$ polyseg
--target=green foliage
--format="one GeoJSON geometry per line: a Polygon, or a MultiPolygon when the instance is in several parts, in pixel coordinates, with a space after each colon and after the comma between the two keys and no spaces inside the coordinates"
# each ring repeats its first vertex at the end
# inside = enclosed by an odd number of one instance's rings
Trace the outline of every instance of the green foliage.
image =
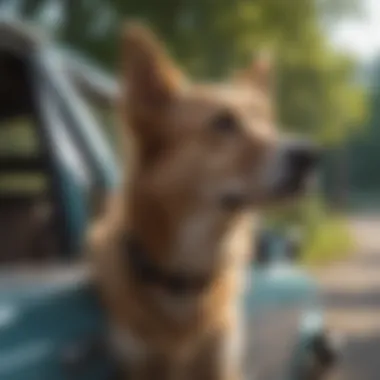
{"type": "Polygon", "coordinates": [[[305,198],[293,206],[288,206],[279,213],[278,211],[268,215],[268,221],[269,225],[283,233],[292,230],[295,226],[302,235],[303,241],[301,252],[300,261],[308,265],[325,264],[344,257],[355,249],[355,245],[350,233],[347,223],[343,217],[333,213],[327,209],[321,197],[316,195],[305,198]]]}
{"type": "Polygon", "coordinates": [[[380,57],[375,63],[373,72],[371,76],[371,85],[369,104],[369,114],[368,121],[365,128],[350,139],[347,151],[350,167],[350,186],[355,194],[360,193],[371,194],[371,200],[378,203],[380,191],[380,177],[379,173],[380,159],[380,151],[379,147],[380,141],[380,57]]]}
{"type": "Polygon", "coordinates": [[[355,248],[355,243],[348,228],[347,223],[344,219],[336,216],[332,217],[331,216],[318,224],[315,229],[311,231],[308,240],[306,240],[301,255],[301,262],[307,265],[318,265],[325,264],[344,258],[349,254],[354,252],[355,248]]]}
{"type": "Polygon", "coordinates": [[[35,155],[38,150],[38,140],[30,120],[26,118],[15,118],[17,119],[10,120],[0,123],[0,157],[14,154],[18,155],[29,156],[35,155]]]}
{"type": "MultiPolygon", "coordinates": [[[[54,0],[32,0],[26,7],[27,0],[23,0],[23,14],[48,25],[58,39],[101,63],[107,70],[115,71],[120,50],[119,33],[122,22],[127,19],[140,19],[148,23],[166,42],[171,52],[190,74],[198,78],[217,78],[228,74],[233,70],[248,64],[254,52],[263,48],[272,50],[277,60],[279,118],[286,129],[305,133],[331,145],[345,140],[352,130],[363,123],[366,113],[364,93],[353,83],[354,64],[347,58],[334,51],[328,43],[322,27],[345,14],[354,14],[360,11],[360,0],[163,0],[156,2],[149,0],[68,0],[61,2],[54,0]],[[57,22],[48,21],[55,8],[57,22]]],[[[322,201],[316,197],[274,216],[273,223],[278,226],[289,225],[303,226],[307,244],[305,248],[305,259],[330,256],[334,252],[346,251],[346,244],[349,240],[343,223],[327,212],[322,201]]]]}
{"type": "Polygon", "coordinates": [[[367,114],[365,94],[363,90],[352,83],[353,69],[353,64],[346,58],[333,53],[325,51],[323,56],[322,52],[309,61],[285,62],[282,67],[279,97],[280,117],[286,126],[291,126],[290,129],[310,134],[326,144],[338,143],[346,138],[348,134],[363,124],[367,114]]]}
{"type": "Polygon", "coordinates": [[[360,0],[233,0],[163,0],[158,3],[147,0],[69,0],[62,2],[51,0],[20,0],[20,13],[48,25],[48,17],[58,19],[49,26],[58,39],[97,60],[106,68],[113,71],[117,68],[117,54],[120,50],[119,35],[121,24],[127,19],[140,19],[148,23],[162,36],[171,51],[192,76],[214,78],[227,74],[232,70],[247,64],[254,52],[262,48],[271,48],[277,58],[279,77],[278,99],[280,120],[288,129],[311,134],[324,142],[333,143],[341,141],[353,127],[360,125],[365,115],[363,95],[351,82],[353,71],[352,62],[336,53],[331,49],[322,30],[323,23],[346,14],[350,15],[360,11],[360,0]]]}
{"type": "Polygon", "coordinates": [[[336,22],[336,20],[344,16],[361,16],[365,13],[362,7],[361,1],[355,0],[317,0],[316,3],[318,8],[323,15],[326,22],[336,22]]]}
{"type": "MultiPolygon", "coordinates": [[[[21,117],[13,119],[7,120],[0,123],[0,159],[4,159],[10,157],[22,157],[26,159],[32,158],[37,156],[39,151],[38,141],[35,130],[32,127],[32,121],[26,117],[21,117]]],[[[27,193],[41,194],[46,191],[48,185],[46,175],[37,171],[32,173],[14,171],[16,172],[5,172],[0,174],[0,194],[27,193]]]]}

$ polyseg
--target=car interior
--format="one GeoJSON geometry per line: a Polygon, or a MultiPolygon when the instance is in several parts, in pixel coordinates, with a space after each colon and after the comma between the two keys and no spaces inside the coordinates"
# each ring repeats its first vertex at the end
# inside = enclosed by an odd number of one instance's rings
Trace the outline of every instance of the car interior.
{"type": "Polygon", "coordinates": [[[49,167],[48,155],[43,145],[38,129],[38,120],[33,102],[31,84],[27,72],[27,65],[24,59],[6,51],[0,51],[0,73],[2,80],[0,88],[0,242],[1,246],[0,255],[0,264],[24,263],[54,259],[58,252],[57,226],[53,204],[53,189],[49,167]]]}

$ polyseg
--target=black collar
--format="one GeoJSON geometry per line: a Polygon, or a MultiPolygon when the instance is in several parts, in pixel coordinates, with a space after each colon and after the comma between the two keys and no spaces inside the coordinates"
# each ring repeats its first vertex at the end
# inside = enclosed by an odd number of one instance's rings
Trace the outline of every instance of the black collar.
{"type": "Polygon", "coordinates": [[[211,280],[211,276],[199,276],[176,272],[168,272],[161,268],[150,259],[139,240],[132,235],[128,235],[126,239],[126,251],[125,249],[126,258],[134,276],[141,282],[146,284],[160,287],[169,293],[177,296],[192,295],[196,295],[200,293],[209,286],[211,280]]]}

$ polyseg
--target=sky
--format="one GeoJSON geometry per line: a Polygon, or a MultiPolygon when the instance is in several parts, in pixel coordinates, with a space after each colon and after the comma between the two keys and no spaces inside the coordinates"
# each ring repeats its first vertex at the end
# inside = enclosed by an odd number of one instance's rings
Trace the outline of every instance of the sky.
{"type": "Polygon", "coordinates": [[[361,0],[363,3],[365,14],[361,19],[353,20],[345,20],[336,24],[329,33],[333,44],[339,48],[356,56],[363,61],[368,61],[380,52],[380,0],[361,0]]]}

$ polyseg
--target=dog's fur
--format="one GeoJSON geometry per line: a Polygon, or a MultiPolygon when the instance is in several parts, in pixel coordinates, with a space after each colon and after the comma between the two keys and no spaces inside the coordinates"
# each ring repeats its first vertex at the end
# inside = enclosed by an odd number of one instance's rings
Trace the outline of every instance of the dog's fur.
{"type": "Polygon", "coordinates": [[[241,378],[241,328],[238,302],[243,282],[243,272],[251,251],[255,210],[272,199],[270,189],[279,173],[275,158],[279,141],[275,126],[270,97],[271,77],[270,68],[266,61],[258,60],[249,68],[224,85],[209,84],[197,85],[191,83],[173,64],[155,37],[142,26],[129,26],[123,37],[121,82],[122,94],[119,104],[123,118],[122,142],[127,161],[123,185],[111,201],[105,216],[91,231],[92,259],[100,290],[108,311],[116,349],[121,356],[132,380],[234,380],[241,378]],[[210,276],[210,285],[197,294],[180,297],[170,294],[158,286],[142,284],[131,275],[122,238],[129,231],[138,236],[151,260],[163,269],[189,274],[210,276]]]}

